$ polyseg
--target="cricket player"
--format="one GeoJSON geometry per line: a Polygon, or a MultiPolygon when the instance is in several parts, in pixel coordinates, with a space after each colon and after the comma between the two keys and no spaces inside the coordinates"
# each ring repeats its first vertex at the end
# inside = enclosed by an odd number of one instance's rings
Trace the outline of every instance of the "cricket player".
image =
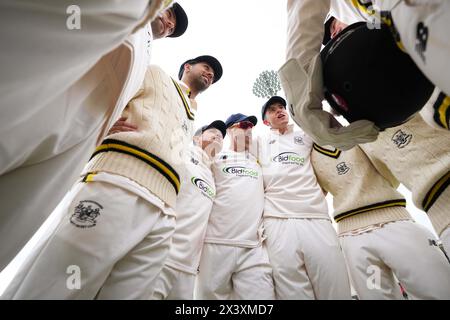
{"type": "MultiPolygon", "coordinates": [[[[397,117],[402,117],[402,111],[400,107],[406,108],[410,104],[415,106],[412,110],[419,108],[421,116],[430,125],[436,128],[448,130],[450,126],[450,98],[438,88],[434,88],[434,92],[430,95],[430,91],[434,86],[429,89],[425,88],[430,85],[427,80],[423,79],[424,83],[413,82],[417,80],[396,79],[397,75],[393,74],[390,81],[397,81],[395,85],[390,85],[391,89],[387,89],[379,88],[378,91],[383,91],[387,94],[387,90],[394,90],[390,95],[390,99],[385,101],[383,108],[385,111],[387,108],[396,109],[397,117]],[[410,92],[408,100],[403,96],[400,102],[391,98],[396,95],[395,91],[401,90],[402,85],[405,90],[410,92]],[[419,86],[414,90],[411,83],[419,86]],[[416,91],[420,93],[414,93],[410,91],[416,91]],[[423,101],[421,95],[425,98],[423,101]],[[424,100],[429,97],[428,101],[424,100]]],[[[348,27],[348,25],[329,14],[325,23],[325,31],[323,43],[325,46],[342,31],[348,27]]],[[[389,111],[390,115],[389,119],[385,117],[385,112],[381,111],[380,102],[375,102],[371,98],[371,103],[366,106],[360,106],[365,113],[383,122],[392,122],[395,114],[392,110],[389,111]],[[370,107],[375,111],[368,111],[370,107]],[[379,107],[373,107],[375,103],[379,107]],[[381,116],[377,115],[377,111],[381,116]]],[[[339,63],[339,69],[344,70],[349,70],[355,64],[354,60],[349,66],[344,63],[339,63]]],[[[387,81],[373,79],[376,74],[372,73],[372,82],[383,83],[387,81]]],[[[379,58],[374,58],[383,63],[387,69],[387,61],[379,58]]],[[[338,68],[331,68],[329,72],[336,74],[338,68]]],[[[397,63],[393,57],[390,57],[389,64],[397,63]]],[[[371,88],[374,92],[377,91],[375,84],[371,88]]],[[[392,42],[392,48],[397,50],[394,42],[392,42]]],[[[350,52],[344,51],[344,55],[348,56],[350,52]]],[[[353,49],[360,54],[361,50],[353,49]]],[[[348,73],[344,77],[349,80],[348,73]]],[[[362,45],[368,45],[362,41],[362,45]]],[[[388,77],[385,73],[382,77],[388,77]]],[[[387,36],[392,37],[388,32],[387,36]]],[[[407,69],[401,72],[406,73],[407,69]]],[[[358,94],[363,95],[364,91],[358,94]]],[[[353,90],[358,90],[354,86],[353,90]]],[[[410,78],[415,78],[411,75],[410,78]]],[[[411,114],[411,111],[406,112],[411,114]]],[[[403,54],[399,51],[401,56],[403,54]]],[[[337,60],[341,58],[336,57],[337,60]]]]}
{"type": "Polygon", "coordinates": [[[270,127],[270,133],[260,141],[259,160],[263,169],[264,191],[264,224],[267,238],[266,242],[273,273],[276,297],[283,300],[292,299],[351,299],[350,285],[344,257],[335,231],[331,223],[325,196],[316,179],[310,159],[313,142],[304,132],[289,124],[289,118],[286,108],[286,102],[282,97],[273,96],[263,105],[261,113],[264,124],[270,127]]]}
{"type": "MultiPolygon", "coordinates": [[[[289,0],[288,5],[288,20],[287,61],[280,71],[281,82],[292,108],[290,108],[294,119],[316,142],[322,145],[333,145],[342,149],[349,149],[355,145],[373,141],[378,137],[378,129],[373,122],[366,120],[358,120],[345,127],[339,125],[330,113],[322,110],[323,90],[321,63],[319,53],[323,36],[323,23],[327,14],[330,10],[330,0],[289,0]]],[[[450,14],[450,3],[444,0],[412,1],[377,0],[373,1],[346,0],[341,1],[331,1],[333,11],[337,12],[336,17],[348,23],[340,17],[336,6],[345,6],[347,12],[353,12],[353,20],[357,16],[363,20],[369,21],[371,27],[377,27],[373,16],[379,17],[381,21],[391,26],[400,49],[409,54],[419,68],[435,85],[448,94],[450,91],[446,61],[450,54],[450,42],[447,36],[447,21],[450,14]]]]}
{"type": "Polygon", "coordinates": [[[3,296],[7,299],[94,299],[148,299],[153,289],[153,283],[162,268],[168,253],[171,237],[175,228],[175,202],[180,189],[180,177],[184,174],[185,164],[182,160],[187,146],[192,138],[192,129],[196,104],[193,99],[222,77],[222,68],[218,60],[211,56],[202,56],[185,61],[180,68],[180,84],[171,78],[157,66],[148,67],[144,81],[136,96],[129,102],[122,116],[139,129],[134,132],[120,132],[110,135],[97,148],[83,171],[83,178],[75,187],[76,191],[64,209],[66,214],[34,260],[26,262],[3,296]],[[78,290],[67,285],[67,269],[75,265],[80,272],[78,290]]]}
{"type": "Polygon", "coordinates": [[[94,6],[91,1],[77,1],[81,22],[80,29],[68,29],[66,22],[72,14],[66,13],[69,3],[60,1],[48,0],[37,3],[33,1],[3,1],[0,5],[0,37],[4,45],[0,57],[1,70],[0,88],[0,199],[2,206],[0,217],[0,238],[3,244],[0,249],[0,270],[13,258],[50,214],[76,180],[96,146],[103,140],[109,128],[121,114],[124,108],[141,86],[150,58],[150,52],[154,40],[167,37],[177,37],[183,34],[187,27],[187,15],[177,2],[159,15],[163,0],[143,1],[97,1],[94,6]],[[148,12],[156,18],[150,23],[146,23],[131,34],[137,24],[148,12]]]}
{"type": "Polygon", "coordinates": [[[255,157],[249,152],[252,139],[252,129],[257,123],[256,117],[239,114],[232,114],[226,121],[227,134],[230,138],[230,149],[219,154],[213,163],[212,168],[216,185],[216,195],[209,219],[199,270],[196,292],[196,299],[240,299],[263,300],[275,298],[272,276],[272,270],[264,243],[262,218],[264,206],[264,195],[262,171],[255,157]]]}
{"type": "MultiPolygon", "coordinates": [[[[405,208],[406,202],[403,196],[396,189],[399,183],[394,179],[388,180],[377,171],[368,157],[359,146],[345,152],[330,146],[320,146],[315,144],[311,158],[317,178],[322,188],[333,195],[334,217],[338,227],[338,233],[353,285],[360,299],[404,299],[394,275],[404,288],[410,299],[450,299],[450,265],[444,254],[437,246],[437,240],[429,230],[413,221],[405,208]]],[[[413,171],[414,164],[397,157],[397,161],[408,167],[409,172],[413,171]]],[[[429,172],[423,171],[424,176],[429,172]]]]}
{"type": "Polygon", "coordinates": [[[440,238],[446,251],[450,252],[450,134],[448,130],[440,130],[429,126],[418,113],[414,118],[402,125],[387,129],[381,133],[376,142],[360,145],[379,172],[388,177],[393,177],[411,191],[414,203],[418,208],[426,212],[432,224],[440,238]]]}
{"type": "Polygon", "coordinates": [[[193,300],[195,279],[197,274],[209,217],[213,204],[216,192],[214,179],[211,170],[211,165],[214,158],[221,150],[226,132],[226,127],[224,121],[216,120],[209,124],[201,127],[196,132],[193,139],[194,144],[185,158],[187,168],[182,180],[182,184],[175,208],[176,216],[176,226],[167,260],[161,273],[156,280],[154,292],[151,298],[158,300],[168,299],[173,300],[193,300]]]}

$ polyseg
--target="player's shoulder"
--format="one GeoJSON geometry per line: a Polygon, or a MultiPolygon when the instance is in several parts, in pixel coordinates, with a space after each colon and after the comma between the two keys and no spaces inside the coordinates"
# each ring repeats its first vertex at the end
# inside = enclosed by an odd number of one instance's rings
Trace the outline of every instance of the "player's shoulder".
{"type": "Polygon", "coordinates": [[[295,128],[292,133],[294,143],[300,145],[304,145],[310,147],[313,145],[313,141],[311,137],[307,134],[300,128],[295,128]]]}
{"type": "Polygon", "coordinates": [[[160,78],[165,78],[169,79],[170,77],[161,67],[155,64],[149,64],[146,71],[146,77],[151,76],[156,76],[156,75],[160,78]]]}

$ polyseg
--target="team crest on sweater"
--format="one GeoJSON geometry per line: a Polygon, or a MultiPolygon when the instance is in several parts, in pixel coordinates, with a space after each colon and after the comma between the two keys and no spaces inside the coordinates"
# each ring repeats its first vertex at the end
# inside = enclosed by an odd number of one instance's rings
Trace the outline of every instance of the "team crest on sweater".
{"type": "Polygon", "coordinates": [[[338,175],[343,175],[347,173],[350,169],[345,162],[340,162],[342,163],[337,164],[337,167],[336,165],[338,175]]]}
{"type": "Polygon", "coordinates": [[[409,144],[411,142],[412,138],[412,134],[409,134],[405,132],[400,129],[396,132],[394,134],[392,138],[392,140],[397,147],[399,148],[403,148],[409,144]]]}
{"type": "Polygon", "coordinates": [[[82,228],[90,228],[96,226],[97,223],[96,218],[100,215],[100,211],[104,207],[94,201],[86,200],[84,201],[80,201],[78,205],[75,208],[74,212],[70,218],[70,222],[77,227],[82,228]]]}

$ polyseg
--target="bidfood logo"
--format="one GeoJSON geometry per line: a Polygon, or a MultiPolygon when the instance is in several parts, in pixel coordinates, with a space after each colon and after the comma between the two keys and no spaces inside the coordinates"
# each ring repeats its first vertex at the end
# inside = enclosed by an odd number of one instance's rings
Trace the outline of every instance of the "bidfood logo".
{"type": "Polygon", "coordinates": [[[241,177],[249,177],[257,179],[258,177],[258,173],[257,171],[250,168],[243,167],[239,166],[233,166],[231,167],[224,167],[223,170],[224,173],[241,177]]]}
{"type": "Polygon", "coordinates": [[[210,199],[213,200],[215,196],[215,191],[208,183],[201,179],[199,178],[193,177],[192,176],[191,181],[196,187],[200,189],[202,193],[210,199]]]}
{"type": "Polygon", "coordinates": [[[293,152],[283,152],[276,156],[272,159],[273,162],[277,162],[283,164],[293,164],[303,166],[305,161],[305,158],[293,152]]]}

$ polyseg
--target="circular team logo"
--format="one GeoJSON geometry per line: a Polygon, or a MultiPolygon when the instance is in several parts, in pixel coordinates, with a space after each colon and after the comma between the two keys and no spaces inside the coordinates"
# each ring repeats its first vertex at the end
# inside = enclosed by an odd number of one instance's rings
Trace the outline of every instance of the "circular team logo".
{"type": "Polygon", "coordinates": [[[215,191],[207,182],[202,179],[194,177],[193,178],[192,176],[191,181],[193,184],[195,186],[200,190],[202,194],[209,198],[211,200],[213,200],[215,196],[215,191]]]}
{"type": "Polygon", "coordinates": [[[80,201],[78,205],[75,208],[74,212],[70,218],[70,222],[76,226],[80,228],[90,228],[96,226],[97,223],[96,218],[100,215],[100,211],[104,207],[96,202],[88,200],[84,201],[80,201]]]}
{"type": "Polygon", "coordinates": [[[246,167],[240,166],[231,166],[229,167],[224,167],[222,170],[225,174],[238,176],[239,177],[250,177],[256,179],[259,177],[258,171],[246,167]]]}
{"type": "Polygon", "coordinates": [[[295,136],[294,139],[294,143],[300,145],[304,145],[304,142],[302,137],[300,136],[295,136]]]}
{"type": "Polygon", "coordinates": [[[303,166],[305,161],[305,158],[296,153],[292,152],[283,152],[273,158],[272,161],[275,162],[283,164],[293,164],[301,166],[303,166]]]}

